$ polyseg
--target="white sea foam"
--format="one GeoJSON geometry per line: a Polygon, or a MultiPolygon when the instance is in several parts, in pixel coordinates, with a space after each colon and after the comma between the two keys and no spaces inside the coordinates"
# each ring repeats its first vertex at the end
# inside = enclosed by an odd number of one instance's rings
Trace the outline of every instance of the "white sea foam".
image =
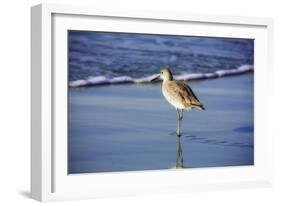
{"type": "Polygon", "coordinates": [[[153,74],[155,75],[146,76],[148,77],[138,78],[133,80],[134,83],[145,83],[152,82],[150,81],[159,75],[157,74],[153,74]]]}
{"type": "Polygon", "coordinates": [[[133,78],[132,78],[128,76],[122,76],[118,77],[115,77],[109,80],[111,84],[122,83],[129,83],[134,81],[133,78]]]}
{"type": "MultiPolygon", "coordinates": [[[[123,76],[111,78],[103,77],[105,76],[90,77],[84,80],[79,80],[71,81],[69,84],[70,87],[82,87],[99,85],[108,84],[112,84],[133,83],[147,83],[151,82],[152,79],[158,75],[156,74],[141,78],[135,78],[135,79],[129,76],[123,76]]],[[[218,70],[212,73],[184,73],[179,75],[175,75],[174,78],[177,80],[197,80],[206,79],[217,78],[226,76],[237,75],[249,72],[254,70],[254,69],[253,65],[242,65],[236,69],[226,70],[218,70]]]]}

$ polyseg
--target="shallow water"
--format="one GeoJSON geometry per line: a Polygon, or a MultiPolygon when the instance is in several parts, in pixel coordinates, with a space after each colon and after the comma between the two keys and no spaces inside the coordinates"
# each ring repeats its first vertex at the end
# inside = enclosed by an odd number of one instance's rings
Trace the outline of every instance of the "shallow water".
{"type": "Polygon", "coordinates": [[[247,74],[240,76],[211,80],[191,82],[190,85],[200,100],[204,105],[207,111],[196,111],[184,112],[182,129],[183,133],[179,140],[176,135],[177,121],[176,111],[164,99],[161,93],[160,84],[151,85],[145,84],[103,86],[87,88],[69,88],[69,160],[68,164],[69,173],[82,173],[163,169],[187,167],[195,168],[200,167],[254,165],[253,112],[253,74],[247,74]]]}
{"type": "Polygon", "coordinates": [[[211,73],[220,70],[225,70],[236,69],[243,65],[254,65],[254,39],[217,38],[182,36],[160,35],[119,33],[101,32],[69,31],[68,35],[69,79],[70,81],[87,79],[91,77],[99,77],[108,78],[128,76],[132,78],[143,78],[158,73],[160,68],[167,66],[173,69],[173,74],[178,75],[185,73],[211,73]]]}

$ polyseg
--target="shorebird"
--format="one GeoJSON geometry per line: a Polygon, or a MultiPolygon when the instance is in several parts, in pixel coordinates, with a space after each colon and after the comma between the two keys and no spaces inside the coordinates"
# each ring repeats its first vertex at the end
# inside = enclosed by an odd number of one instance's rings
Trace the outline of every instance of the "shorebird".
{"type": "Polygon", "coordinates": [[[173,79],[173,75],[169,69],[162,69],[158,75],[150,81],[154,81],[160,78],[163,80],[162,87],[162,91],[163,95],[168,102],[173,106],[175,107],[177,112],[178,118],[178,122],[177,135],[181,137],[181,125],[183,117],[183,110],[189,110],[194,109],[205,110],[205,109],[203,105],[195,95],[191,88],[183,81],[178,81],[173,79]]]}

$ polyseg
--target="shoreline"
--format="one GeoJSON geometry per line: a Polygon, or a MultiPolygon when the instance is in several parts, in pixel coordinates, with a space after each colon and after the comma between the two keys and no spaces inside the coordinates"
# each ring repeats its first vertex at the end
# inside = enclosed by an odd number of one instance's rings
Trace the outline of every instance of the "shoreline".
{"type": "MultiPolygon", "coordinates": [[[[82,87],[86,89],[69,89],[69,173],[73,174],[78,173],[149,170],[168,169],[176,165],[178,149],[175,132],[177,123],[175,110],[166,101],[162,95],[160,84],[120,84],[105,86],[82,87]]],[[[189,84],[199,99],[206,106],[206,111],[192,111],[184,113],[181,142],[183,163],[193,168],[231,166],[254,165],[254,148],[253,133],[254,129],[253,116],[253,72],[242,75],[230,76],[226,78],[211,79],[207,81],[190,81],[189,84]]]]}
{"type": "MultiPolygon", "coordinates": [[[[87,79],[83,79],[71,81],[69,83],[69,87],[71,88],[82,87],[89,87],[103,85],[127,84],[140,84],[151,83],[151,79],[152,79],[158,74],[153,74],[155,75],[150,75],[146,77],[138,78],[133,78],[129,76],[121,76],[112,78],[108,78],[104,76],[88,77],[87,79]]],[[[176,80],[191,81],[195,81],[209,79],[214,79],[224,77],[234,76],[241,75],[254,72],[254,67],[251,65],[242,65],[236,69],[222,70],[218,70],[214,72],[208,73],[184,73],[179,75],[175,75],[174,78],[176,80]]]]}

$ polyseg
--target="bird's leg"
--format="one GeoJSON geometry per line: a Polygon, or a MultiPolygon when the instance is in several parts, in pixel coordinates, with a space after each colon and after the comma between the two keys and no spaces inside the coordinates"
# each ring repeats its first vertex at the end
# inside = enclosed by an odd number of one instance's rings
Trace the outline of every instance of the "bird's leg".
{"type": "Polygon", "coordinates": [[[183,117],[183,109],[179,110],[181,111],[181,116],[180,118],[182,121],[183,117]]]}
{"type": "Polygon", "coordinates": [[[178,117],[178,118],[177,132],[176,133],[179,138],[180,134],[180,114],[179,109],[176,108],[178,117]]]}
{"type": "Polygon", "coordinates": [[[178,123],[177,132],[177,136],[179,136],[180,138],[181,134],[182,123],[183,115],[183,110],[181,109],[175,109],[177,110],[178,118],[178,123]]]}

